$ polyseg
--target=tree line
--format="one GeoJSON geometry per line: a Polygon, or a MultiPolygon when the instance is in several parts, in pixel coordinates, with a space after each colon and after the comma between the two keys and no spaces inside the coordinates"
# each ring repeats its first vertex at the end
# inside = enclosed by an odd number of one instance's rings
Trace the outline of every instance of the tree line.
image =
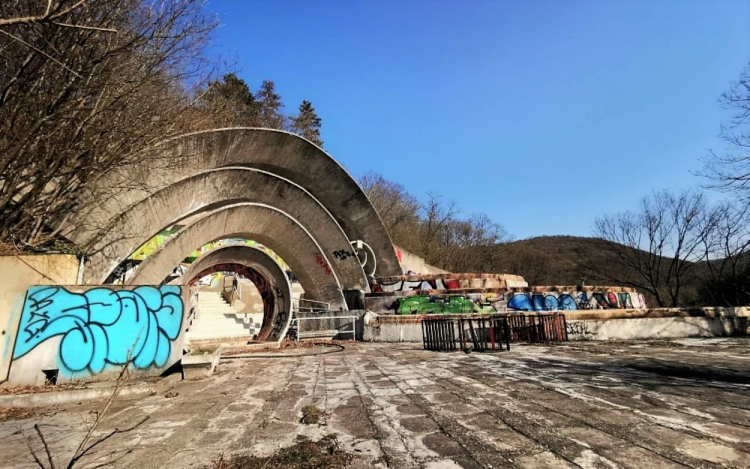
{"type": "Polygon", "coordinates": [[[76,209],[81,196],[102,198],[115,197],[121,188],[107,188],[97,182],[107,174],[146,162],[147,148],[171,137],[195,131],[228,126],[260,126],[293,131],[320,145],[320,119],[309,101],[303,101],[296,116],[284,115],[282,101],[272,81],[264,81],[255,94],[233,73],[217,79],[218,60],[207,51],[218,20],[204,8],[205,0],[9,0],[0,2],[0,172],[0,244],[27,247],[40,247],[54,240],[67,216],[76,209]]]}
{"type": "Polygon", "coordinates": [[[424,258],[428,264],[453,272],[491,272],[496,270],[496,261],[493,256],[496,244],[509,241],[511,237],[502,226],[483,213],[462,216],[455,202],[446,201],[440,194],[430,193],[423,202],[407,191],[403,185],[386,179],[378,173],[370,172],[359,178],[359,183],[376,209],[393,241],[396,245],[424,258]]]}

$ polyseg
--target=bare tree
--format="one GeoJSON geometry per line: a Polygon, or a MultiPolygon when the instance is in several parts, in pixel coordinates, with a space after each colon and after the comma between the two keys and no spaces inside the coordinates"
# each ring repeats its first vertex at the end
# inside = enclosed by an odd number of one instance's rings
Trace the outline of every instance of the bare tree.
{"type": "Polygon", "coordinates": [[[387,180],[377,173],[367,173],[358,181],[380,215],[394,243],[424,258],[428,263],[453,272],[474,272],[489,271],[497,266],[494,247],[497,243],[508,241],[510,237],[501,225],[493,221],[485,214],[475,214],[467,218],[462,218],[455,203],[445,201],[439,194],[429,193],[426,202],[421,202],[406,190],[404,186],[387,180]]]}
{"type": "Polygon", "coordinates": [[[721,127],[720,135],[727,144],[727,148],[721,154],[711,150],[704,161],[703,175],[711,178],[714,182],[713,187],[721,190],[734,192],[739,194],[745,199],[750,198],[750,63],[741,72],[739,79],[731,84],[730,89],[720,97],[719,102],[730,113],[729,118],[721,127]]]}
{"type": "Polygon", "coordinates": [[[25,0],[0,1],[0,62],[3,71],[0,75],[0,239],[38,245],[53,237],[66,215],[77,208],[82,194],[88,191],[88,197],[114,197],[118,191],[96,183],[107,174],[143,161],[145,148],[172,136],[203,127],[203,112],[195,107],[191,89],[201,86],[212,70],[204,52],[217,20],[203,10],[203,0],[51,0],[44,8],[25,0]]]}
{"type": "Polygon", "coordinates": [[[705,260],[704,267],[701,278],[701,299],[705,304],[731,306],[742,306],[750,303],[750,209],[745,202],[731,202],[727,201],[720,204],[703,217],[701,246],[705,260]]]}
{"type": "Polygon", "coordinates": [[[707,226],[702,222],[706,211],[706,197],[700,192],[686,191],[676,195],[662,190],[642,199],[639,212],[626,212],[604,216],[595,220],[594,235],[610,242],[611,265],[590,266],[596,275],[603,279],[645,290],[653,295],[660,306],[678,306],[686,274],[695,267],[695,263],[703,259],[704,255],[700,248],[707,226]]]}
{"type": "Polygon", "coordinates": [[[387,180],[381,175],[373,172],[368,172],[360,178],[358,182],[378,213],[394,243],[408,250],[416,253],[419,248],[418,236],[420,203],[414,196],[409,193],[403,185],[387,180]]]}

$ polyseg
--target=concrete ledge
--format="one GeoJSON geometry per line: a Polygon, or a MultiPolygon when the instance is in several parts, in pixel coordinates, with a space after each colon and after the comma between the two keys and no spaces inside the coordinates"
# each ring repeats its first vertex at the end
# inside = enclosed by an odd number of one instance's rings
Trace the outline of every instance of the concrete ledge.
{"type": "MultiPolygon", "coordinates": [[[[114,390],[114,383],[110,386],[99,386],[83,389],[22,394],[0,396],[0,407],[38,407],[87,401],[101,400],[109,398],[114,390]]],[[[152,393],[159,394],[167,391],[181,380],[181,376],[176,373],[152,382],[143,382],[127,384],[119,391],[118,398],[143,395],[152,393]]]]}
{"type": "Polygon", "coordinates": [[[206,378],[212,375],[219,362],[222,350],[219,346],[212,354],[191,355],[189,354],[182,357],[181,361],[184,379],[189,380],[193,380],[206,378]]]}
{"type": "Polygon", "coordinates": [[[706,307],[702,308],[658,308],[643,310],[596,310],[564,311],[567,320],[584,320],[593,319],[597,320],[614,319],[657,318],[700,317],[716,318],[721,317],[750,317],[750,310],[746,307],[706,307]]]}

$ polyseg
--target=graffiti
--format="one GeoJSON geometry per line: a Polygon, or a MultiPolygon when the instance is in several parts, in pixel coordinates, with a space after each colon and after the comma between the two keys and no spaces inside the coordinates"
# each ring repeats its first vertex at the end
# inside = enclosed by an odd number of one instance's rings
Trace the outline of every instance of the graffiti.
{"type": "Polygon", "coordinates": [[[172,348],[172,342],[179,336],[183,318],[183,306],[179,287],[173,286],[152,287],[144,286],[128,289],[93,288],[82,293],[71,292],[62,287],[48,286],[34,286],[27,291],[13,357],[14,360],[22,357],[52,337],[61,336],[57,357],[59,367],[62,373],[69,375],[80,372],[100,373],[109,365],[124,365],[130,360],[135,368],[163,367],[168,361],[172,348]]]}
{"type": "Polygon", "coordinates": [[[504,298],[493,293],[486,294],[443,295],[413,296],[399,298],[386,307],[397,314],[455,314],[478,313],[491,313],[500,311],[505,308],[504,298]]]}
{"type": "MultiPolygon", "coordinates": [[[[181,231],[185,226],[177,224],[167,229],[163,230],[140,246],[110,274],[105,283],[110,284],[124,284],[135,272],[139,264],[157,251],[172,237],[181,231]]],[[[271,249],[253,240],[237,238],[226,238],[206,244],[190,253],[178,268],[170,274],[170,279],[178,277],[184,274],[188,266],[205,253],[222,246],[242,244],[261,250],[271,257],[284,268],[288,270],[288,265],[271,249]]]]}
{"type": "Polygon", "coordinates": [[[567,334],[570,336],[593,336],[594,333],[590,331],[586,322],[582,321],[567,321],[566,326],[567,334]]]}
{"type": "Polygon", "coordinates": [[[434,280],[404,280],[393,282],[383,282],[373,285],[373,292],[394,292],[417,291],[431,291],[448,290],[461,288],[458,280],[454,279],[436,279],[434,280]]]}
{"type": "Polygon", "coordinates": [[[326,274],[327,275],[331,275],[332,272],[330,267],[327,262],[320,253],[315,255],[315,260],[318,265],[322,268],[323,268],[326,274]]]}
{"type": "MultiPolygon", "coordinates": [[[[445,291],[444,293],[438,291],[425,294],[402,296],[377,295],[365,300],[368,309],[385,314],[431,314],[454,313],[508,312],[519,311],[538,312],[549,311],[568,311],[598,309],[646,309],[645,297],[635,292],[585,292],[579,291],[521,292],[507,291],[495,292],[468,293],[445,291]]],[[[415,285],[414,290],[421,290],[421,285],[415,285]]],[[[398,288],[405,288],[401,284],[398,288]]]]}
{"type": "Polygon", "coordinates": [[[626,292],[588,292],[579,292],[575,297],[570,293],[563,293],[552,292],[548,293],[514,293],[508,301],[508,309],[520,311],[546,311],[604,309],[646,309],[645,297],[641,294],[626,292]]]}
{"type": "Polygon", "coordinates": [[[356,258],[356,254],[354,252],[343,250],[336,250],[338,251],[333,251],[333,256],[338,260],[343,261],[351,257],[352,258],[356,258]]]}

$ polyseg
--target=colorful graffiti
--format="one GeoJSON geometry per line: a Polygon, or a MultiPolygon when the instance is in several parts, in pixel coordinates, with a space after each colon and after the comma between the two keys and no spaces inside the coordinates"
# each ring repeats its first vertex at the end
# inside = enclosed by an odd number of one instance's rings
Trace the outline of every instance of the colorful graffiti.
{"type": "Polygon", "coordinates": [[[366,309],[384,314],[439,314],[529,311],[563,311],[597,309],[647,309],[644,295],[634,292],[595,291],[591,292],[570,291],[566,292],[516,292],[510,291],[495,293],[463,293],[447,291],[443,294],[398,296],[375,296],[366,298],[366,309]]]}
{"type": "Polygon", "coordinates": [[[460,288],[459,280],[453,279],[435,279],[433,280],[404,280],[393,282],[381,282],[373,285],[373,292],[403,292],[414,291],[443,290],[456,289],[460,288]]]}
{"type": "Polygon", "coordinates": [[[454,295],[450,296],[412,296],[399,298],[394,305],[397,314],[451,314],[484,313],[495,312],[497,311],[491,303],[478,301],[473,300],[467,296],[463,295],[454,295]]]}
{"type": "Polygon", "coordinates": [[[131,289],[94,288],[81,293],[69,291],[62,287],[52,286],[36,286],[28,289],[21,317],[21,321],[13,355],[15,361],[53,337],[62,336],[57,355],[58,366],[62,374],[72,376],[81,373],[98,374],[111,365],[124,365],[130,361],[135,368],[142,369],[165,366],[172,352],[172,342],[178,338],[183,320],[183,305],[179,287],[173,286],[152,287],[142,286],[131,289]]]}
{"type": "Polygon", "coordinates": [[[543,293],[515,293],[508,299],[507,306],[508,310],[525,311],[546,311],[604,309],[647,309],[646,302],[643,294],[632,292],[595,292],[559,293],[555,292],[543,293]]]}

